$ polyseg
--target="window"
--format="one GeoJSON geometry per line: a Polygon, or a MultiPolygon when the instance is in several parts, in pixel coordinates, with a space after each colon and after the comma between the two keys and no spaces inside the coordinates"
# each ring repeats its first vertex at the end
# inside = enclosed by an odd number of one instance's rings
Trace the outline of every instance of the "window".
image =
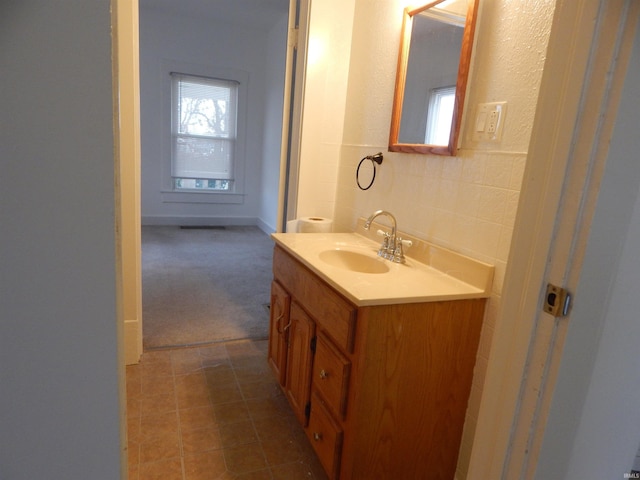
{"type": "Polygon", "coordinates": [[[174,190],[221,191],[232,191],[234,186],[235,157],[237,134],[238,90],[239,83],[233,80],[225,80],[175,73],[171,73],[172,100],[171,173],[174,190]]]}
{"type": "Polygon", "coordinates": [[[443,87],[433,89],[430,94],[425,137],[425,143],[429,145],[448,145],[450,138],[455,100],[456,85],[453,86],[443,87]]]}

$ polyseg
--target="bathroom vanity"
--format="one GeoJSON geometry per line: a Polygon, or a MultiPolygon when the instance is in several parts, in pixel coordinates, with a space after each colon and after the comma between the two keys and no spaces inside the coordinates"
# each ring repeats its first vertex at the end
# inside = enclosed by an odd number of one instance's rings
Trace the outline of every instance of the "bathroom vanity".
{"type": "Polygon", "coordinates": [[[268,361],[330,479],[415,479],[420,478],[453,480],[455,471],[486,300],[489,293],[493,271],[491,267],[413,239],[416,257],[408,257],[406,264],[392,264],[376,255],[377,245],[372,239],[356,234],[275,234],[268,361]],[[457,277],[440,270],[437,266],[445,267],[457,277]]]}

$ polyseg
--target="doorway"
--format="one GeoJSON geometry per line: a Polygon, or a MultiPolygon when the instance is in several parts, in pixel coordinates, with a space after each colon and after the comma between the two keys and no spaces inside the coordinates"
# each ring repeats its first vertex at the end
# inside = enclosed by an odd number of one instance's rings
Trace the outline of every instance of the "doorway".
{"type": "MultiPolygon", "coordinates": [[[[269,261],[264,259],[266,250],[270,256],[268,233],[277,229],[285,61],[289,0],[231,2],[227,0],[218,0],[207,5],[195,1],[175,2],[160,0],[140,0],[140,82],[142,167],[141,180],[142,268],[144,273],[148,260],[165,273],[155,276],[161,282],[146,288],[149,277],[143,276],[142,293],[145,327],[141,330],[145,348],[195,344],[228,339],[266,335],[254,328],[213,328],[221,334],[213,337],[205,333],[200,339],[197,333],[148,342],[149,322],[157,312],[169,313],[168,317],[197,319],[205,308],[228,319],[227,327],[236,320],[237,327],[245,320],[262,316],[261,323],[268,323],[268,292],[269,261]],[[233,192],[175,191],[171,171],[170,98],[169,73],[175,72],[217,76],[240,75],[247,96],[238,107],[246,118],[243,132],[239,132],[237,149],[243,162],[235,171],[233,192]],[[247,305],[247,295],[241,295],[244,305],[226,301],[241,290],[232,288],[261,278],[267,291],[255,294],[261,298],[247,305]],[[208,296],[205,290],[215,284],[219,287],[208,296]],[[151,295],[160,301],[148,306],[151,295]],[[162,257],[168,260],[163,266],[156,263],[162,257]],[[186,250],[200,249],[187,255],[186,250]]],[[[169,325],[164,334],[186,333],[180,326],[169,325]]]]}

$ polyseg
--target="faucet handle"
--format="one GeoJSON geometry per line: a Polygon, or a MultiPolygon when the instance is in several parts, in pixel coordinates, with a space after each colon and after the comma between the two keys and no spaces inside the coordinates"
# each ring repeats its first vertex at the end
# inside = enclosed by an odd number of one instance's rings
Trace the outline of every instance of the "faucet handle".
{"type": "Polygon", "coordinates": [[[395,247],[391,243],[391,238],[390,233],[384,231],[379,229],[376,233],[378,236],[382,236],[383,240],[381,245],[378,251],[378,255],[384,258],[388,258],[389,253],[390,249],[392,252],[395,247]]]}
{"type": "Polygon", "coordinates": [[[409,240],[404,240],[397,236],[393,252],[393,256],[392,260],[396,263],[405,263],[405,259],[404,255],[403,246],[405,246],[408,248],[412,246],[412,242],[409,240]]]}
{"type": "Polygon", "coordinates": [[[413,244],[411,240],[407,240],[399,238],[399,242],[401,243],[404,248],[410,248],[413,244]]]}

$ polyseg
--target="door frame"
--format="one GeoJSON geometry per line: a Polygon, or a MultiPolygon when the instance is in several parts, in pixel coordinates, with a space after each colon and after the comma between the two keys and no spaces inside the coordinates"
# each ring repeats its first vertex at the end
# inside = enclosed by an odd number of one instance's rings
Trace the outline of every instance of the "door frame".
{"type": "Polygon", "coordinates": [[[606,160],[622,84],[633,39],[635,14],[627,17],[632,0],[576,2],[572,0],[557,0],[532,133],[502,297],[501,312],[496,324],[469,467],[469,478],[505,479],[530,478],[534,475],[559,366],[563,358],[564,337],[571,318],[555,319],[541,310],[547,282],[567,287],[571,291],[577,287],[606,160]]]}
{"type": "Polygon", "coordinates": [[[311,7],[311,0],[290,0],[287,42],[287,50],[285,66],[285,78],[280,168],[277,221],[276,232],[286,232],[287,221],[295,219],[297,215],[298,181],[299,175],[302,122],[304,105],[304,89],[306,73],[308,33],[311,7]]]}
{"type": "Polygon", "coordinates": [[[117,70],[114,74],[114,86],[117,96],[114,107],[118,120],[118,127],[114,133],[117,139],[118,163],[116,186],[119,203],[117,212],[118,224],[119,274],[120,278],[119,297],[123,317],[124,345],[120,347],[124,353],[125,365],[135,364],[139,362],[143,350],[142,327],[141,235],[141,156],[140,123],[138,0],[112,0],[112,11],[114,27],[114,66],[117,70]]]}

